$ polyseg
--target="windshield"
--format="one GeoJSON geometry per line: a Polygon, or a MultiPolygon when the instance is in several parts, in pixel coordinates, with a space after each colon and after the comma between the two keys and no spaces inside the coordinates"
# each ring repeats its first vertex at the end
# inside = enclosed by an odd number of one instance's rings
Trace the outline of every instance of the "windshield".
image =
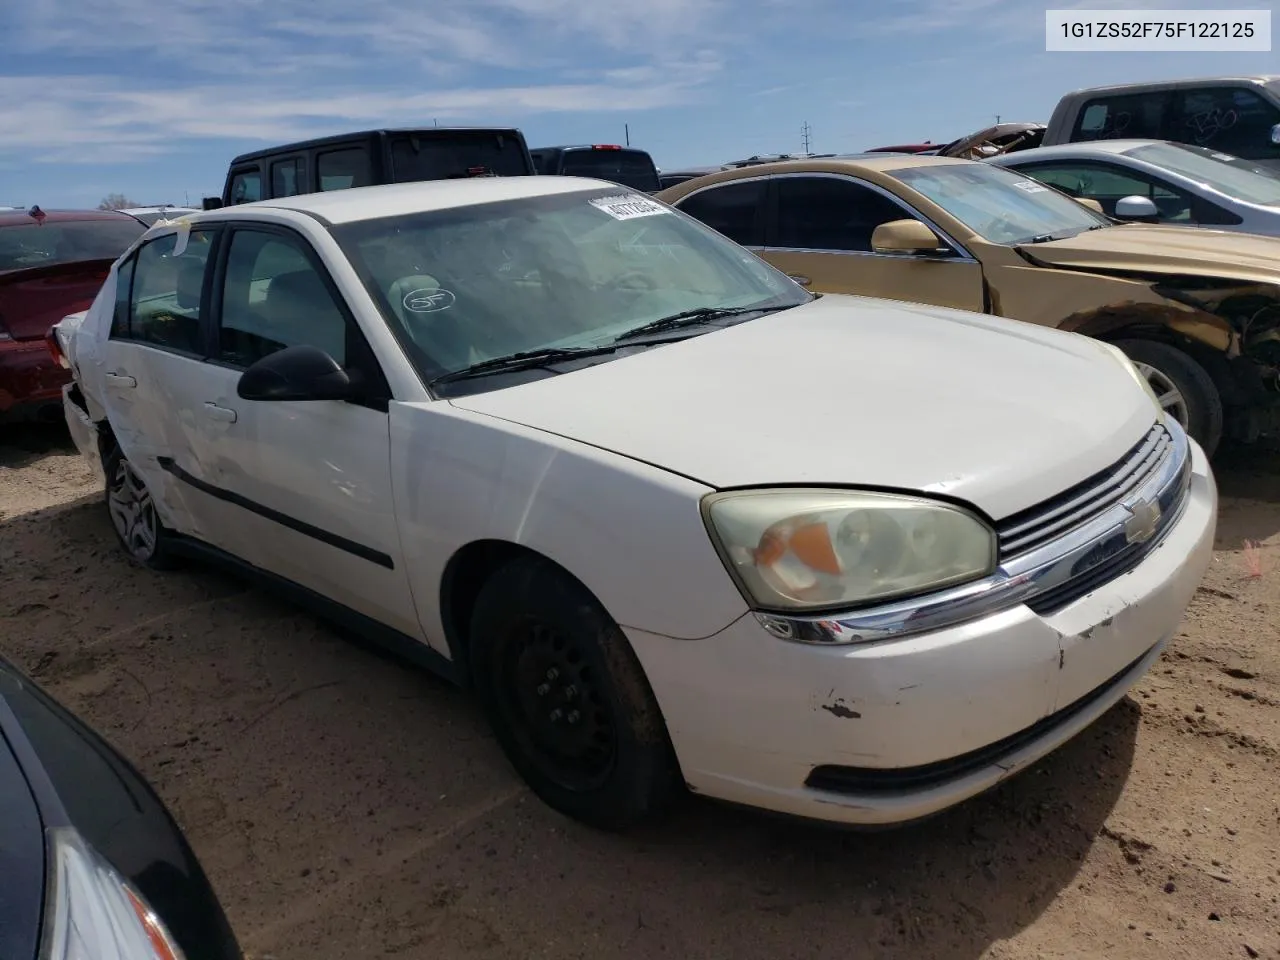
{"type": "Polygon", "coordinates": [[[1184,176],[1228,196],[1247,202],[1265,205],[1280,205],[1280,173],[1257,163],[1228,154],[1196,146],[1167,143],[1142,145],[1127,151],[1127,155],[1184,176]]]}
{"type": "Polygon", "coordinates": [[[0,226],[0,271],[15,270],[88,260],[116,259],[147,229],[144,224],[130,217],[74,221],[55,221],[51,219],[41,224],[35,222],[0,226]]]}
{"type": "Polygon", "coordinates": [[[807,302],[812,296],[755,256],[696,221],[640,194],[595,189],[385,218],[334,227],[332,231],[415,366],[426,381],[497,358],[532,350],[599,346],[652,321],[698,308],[784,308],[807,302]]]}
{"type": "Polygon", "coordinates": [[[572,149],[564,152],[560,171],[561,175],[601,178],[647,192],[658,191],[660,187],[656,168],[649,154],[634,150],[621,150],[572,149]]]}
{"type": "Polygon", "coordinates": [[[1112,225],[1110,221],[1067,196],[1026,176],[1004,168],[980,162],[929,164],[886,171],[907,186],[931,200],[985,240],[1001,244],[1018,244],[1046,238],[1061,239],[1095,227],[1112,225]]]}

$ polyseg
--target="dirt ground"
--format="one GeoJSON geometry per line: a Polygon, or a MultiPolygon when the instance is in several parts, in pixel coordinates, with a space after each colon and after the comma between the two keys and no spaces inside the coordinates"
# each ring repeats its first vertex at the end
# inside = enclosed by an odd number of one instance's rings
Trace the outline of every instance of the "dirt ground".
{"type": "Polygon", "coordinates": [[[507,766],[470,699],[432,678],[338,636],[315,619],[233,579],[201,570],[161,575],[133,567],[117,551],[98,489],[62,434],[0,433],[0,649],[112,740],[152,780],[191,838],[249,955],[287,960],[396,956],[431,958],[792,958],[1188,958],[1280,957],[1280,456],[1238,457],[1218,469],[1223,501],[1215,561],[1170,651],[1126,700],[1055,755],[991,793],[921,826],[885,833],[833,832],[689,799],[668,821],[627,837],[598,834],[553,814],[528,793],[507,766]],[[1251,576],[1245,540],[1260,541],[1261,576],[1251,576]]]}

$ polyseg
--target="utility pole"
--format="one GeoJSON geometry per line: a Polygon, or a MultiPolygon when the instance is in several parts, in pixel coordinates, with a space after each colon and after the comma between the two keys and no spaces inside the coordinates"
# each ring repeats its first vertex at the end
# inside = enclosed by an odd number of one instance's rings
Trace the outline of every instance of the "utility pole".
{"type": "Polygon", "coordinates": [[[806,154],[810,153],[811,139],[811,128],[808,122],[804,121],[802,128],[802,134],[803,152],[806,154]]]}
{"type": "Polygon", "coordinates": [[[625,139],[625,143],[628,148],[630,144],[629,137],[629,124],[624,124],[625,139]]]}
{"type": "Polygon", "coordinates": [[[995,117],[996,124],[999,125],[1001,121],[1001,118],[999,114],[996,114],[995,117]]]}

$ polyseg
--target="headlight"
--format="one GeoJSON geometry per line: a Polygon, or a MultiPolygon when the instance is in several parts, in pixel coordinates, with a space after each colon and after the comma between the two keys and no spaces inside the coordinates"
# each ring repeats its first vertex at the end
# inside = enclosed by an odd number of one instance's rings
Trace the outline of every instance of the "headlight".
{"type": "Polygon", "coordinates": [[[808,609],[858,605],[918,594],[985,576],[995,569],[996,535],[974,515],[956,506],[919,497],[848,491],[787,489],[743,491],[712,495],[703,502],[709,528],[730,571],[747,597],[762,609],[797,611],[808,609]]]}
{"type": "Polygon", "coordinates": [[[41,960],[184,960],[184,956],[162,923],[141,897],[116,870],[91,848],[74,829],[59,828],[50,831],[49,846],[52,863],[41,960]]]}
{"type": "Polygon", "coordinates": [[[1164,411],[1154,390],[1147,379],[1137,368],[1131,359],[1121,350],[1112,344],[1101,341],[1096,341],[1111,354],[1114,359],[1119,362],[1141,387],[1151,400],[1156,408],[1162,415],[1164,411]]]}

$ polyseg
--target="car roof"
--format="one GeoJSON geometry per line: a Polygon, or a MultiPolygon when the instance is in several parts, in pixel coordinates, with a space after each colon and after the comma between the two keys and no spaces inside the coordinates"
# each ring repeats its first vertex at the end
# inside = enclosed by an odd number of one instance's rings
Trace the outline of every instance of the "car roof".
{"type": "MultiPolygon", "coordinates": [[[[712,173],[696,180],[698,188],[732,180],[756,178],[785,173],[843,173],[857,176],[870,174],[874,178],[887,172],[915,167],[966,164],[980,162],[960,158],[925,156],[917,154],[858,154],[772,162],[734,168],[712,173]]],[[[687,181],[667,189],[674,191],[696,182],[687,181]]]]}
{"type": "Polygon", "coordinates": [[[446,135],[450,133],[491,133],[515,136],[521,135],[519,128],[507,127],[434,127],[413,127],[379,128],[345,133],[275,145],[237,155],[231,162],[231,166],[282,153],[291,152],[344,143],[385,134],[446,135]]]}
{"type": "Polygon", "coordinates": [[[242,218],[259,210],[285,209],[307,214],[332,224],[348,223],[393,216],[451,209],[487,203],[601,189],[632,193],[637,191],[607,181],[591,178],[548,176],[515,176],[511,177],[481,177],[457,180],[422,181],[351,188],[239,204],[193,216],[193,221],[202,222],[242,218]]]}
{"type": "Polygon", "coordinates": [[[1254,74],[1252,75],[1226,75],[1170,80],[1145,81],[1081,88],[1072,91],[1066,96],[1073,97],[1085,94],[1093,95],[1140,92],[1150,90],[1175,89],[1185,89],[1207,85],[1214,86],[1235,83],[1280,84],[1280,74],[1254,74]]]}
{"type": "Polygon", "coordinates": [[[997,156],[992,158],[992,162],[1007,163],[1012,166],[1020,161],[1029,162],[1046,158],[1106,154],[1116,155],[1125,153],[1137,147],[1159,143],[1169,143],[1169,141],[1146,139],[1117,139],[1119,140],[1087,141],[1039,147],[997,156]]]}
{"type": "MultiPolygon", "coordinates": [[[[47,222],[62,222],[108,220],[117,220],[123,217],[134,219],[121,211],[111,210],[85,209],[42,209],[47,222]]],[[[0,226],[28,225],[36,222],[26,209],[6,211],[0,208],[0,226]]]]}

